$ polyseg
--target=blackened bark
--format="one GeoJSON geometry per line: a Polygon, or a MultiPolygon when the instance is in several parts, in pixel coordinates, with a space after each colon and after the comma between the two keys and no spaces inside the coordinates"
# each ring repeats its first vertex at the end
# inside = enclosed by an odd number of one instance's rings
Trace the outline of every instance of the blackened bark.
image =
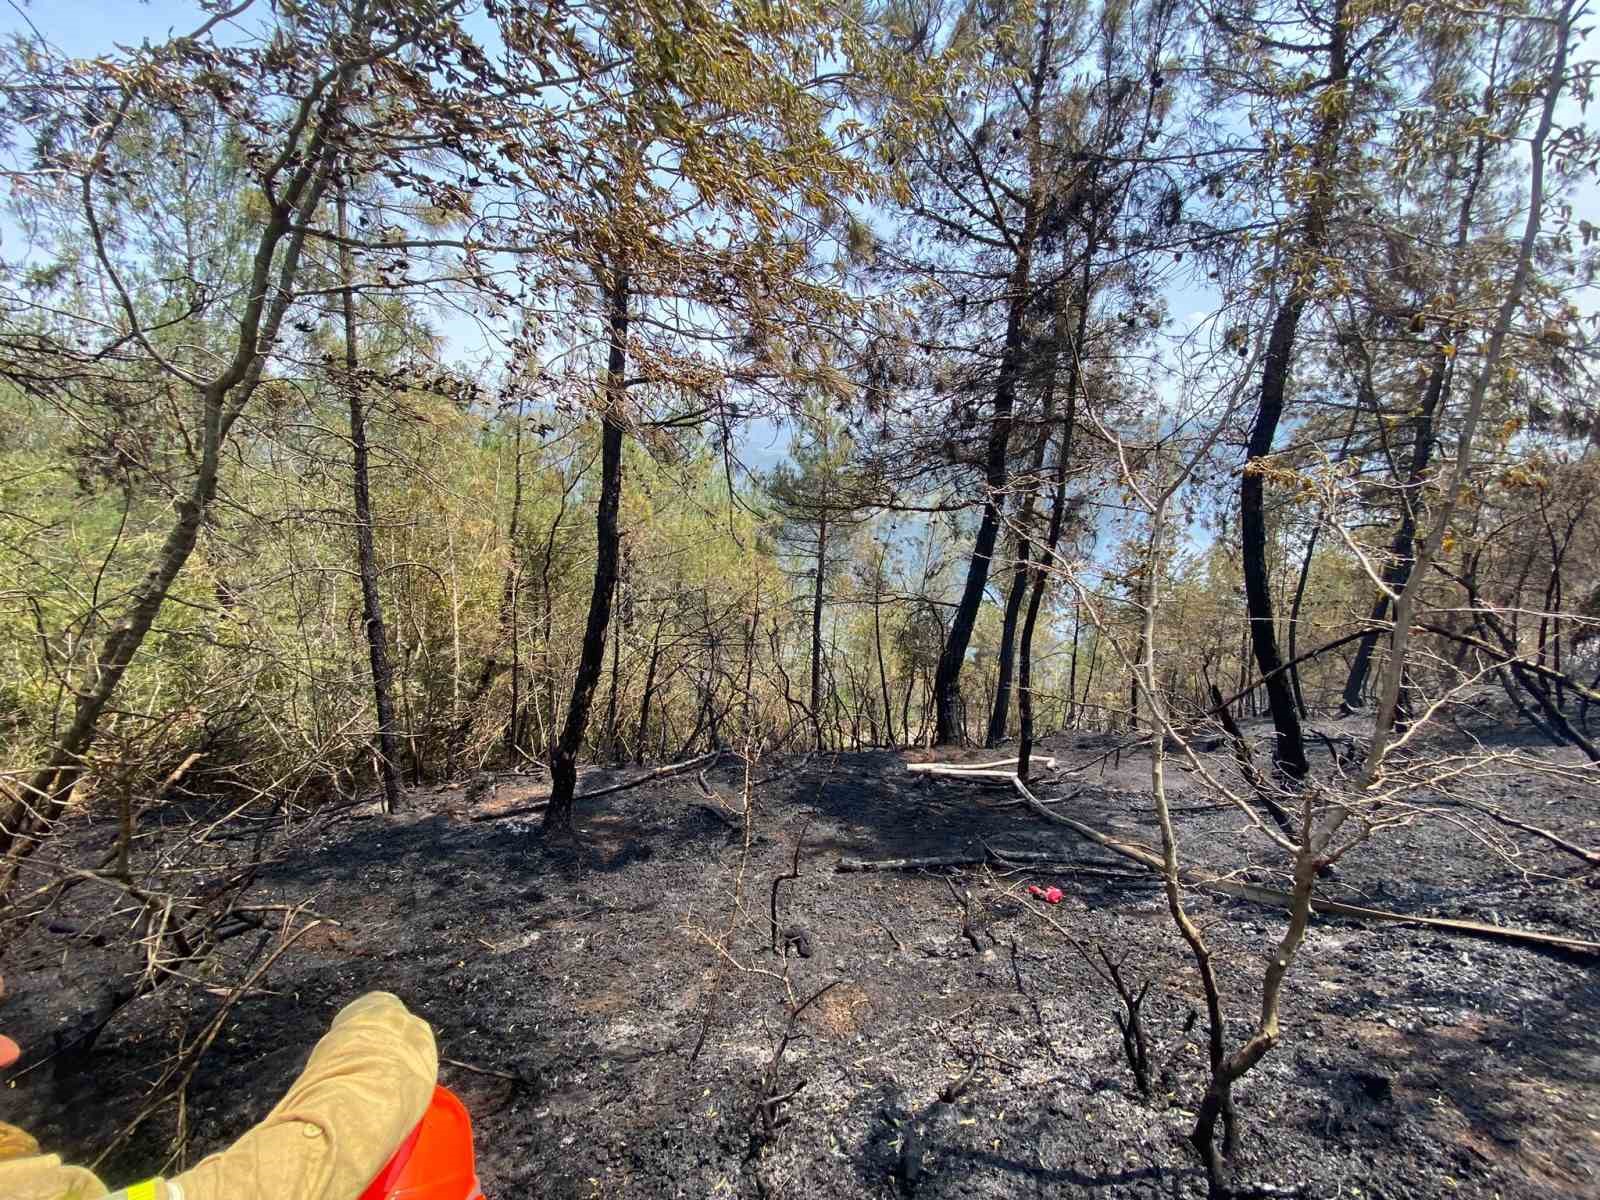
{"type": "MultiPolygon", "coordinates": [[[[1411,462],[1402,499],[1402,516],[1390,545],[1390,557],[1381,576],[1385,585],[1376,598],[1368,621],[1375,626],[1388,613],[1389,593],[1402,591],[1409,579],[1415,558],[1415,543],[1422,486],[1436,443],[1435,417],[1445,393],[1450,371],[1442,351],[1435,356],[1421,407],[1415,421],[1411,462]]],[[[1374,627],[1361,639],[1343,691],[1340,709],[1347,715],[1359,709],[1380,631],[1374,627]]]]}
{"type": "Polygon", "coordinates": [[[1016,367],[1021,348],[1020,321],[1022,301],[1013,301],[1013,314],[1008,326],[1005,355],[1001,367],[1002,384],[997,390],[986,464],[986,498],[964,589],[937,665],[934,683],[935,719],[935,744],[944,745],[960,740],[964,732],[957,721],[960,676],[986,586],[999,528],[1006,472],[1005,466],[1015,395],[1016,367]]]}
{"type": "Polygon", "coordinates": [[[1067,694],[1066,724],[1068,728],[1076,729],[1078,708],[1076,683],[1078,654],[1081,626],[1081,595],[1074,595],[1073,634],[1069,664],[1069,676],[1067,694]]]}
{"type": "Polygon", "coordinates": [[[910,711],[912,695],[918,678],[918,673],[914,662],[908,671],[905,690],[903,694],[901,718],[901,730],[908,747],[917,744],[920,740],[921,734],[920,727],[917,734],[913,735],[910,724],[910,711]]]}
{"type": "Polygon", "coordinates": [[[1291,685],[1282,670],[1283,660],[1278,648],[1269,577],[1263,475],[1254,465],[1269,454],[1283,410],[1296,330],[1305,303],[1303,298],[1286,301],[1274,319],[1264,363],[1260,403],[1248,447],[1248,459],[1241,483],[1241,549],[1251,644],[1258,671],[1263,677],[1276,736],[1274,762],[1290,779],[1302,779],[1309,770],[1302,731],[1291,685]]]}
{"type": "MultiPolygon", "coordinates": [[[[1305,701],[1298,668],[1301,660],[1297,652],[1299,621],[1315,550],[1326,513],[1321,509],[1308,540],[1299,575],[1288,623],[1288,645],[1289,661],[1287,665],[1298,710],[1303,720],[1310,714],[1305,701]]],[[[1358,424],[1360,412],[1359,407],[1352,412],[1351,421],[1338,454],[1342,462],[1347,455],[1358,424]]]]}
{"type": "Polygon", "coordinates": [[[992,747],[998,745],[1005,735],[1008,722],[1018,620],[1029,587],[1032,546],[1031,528],[1037,504],[1037,494],[1048,444],[1051,438],[1055,395],[1055,370],[1059,355],[1059,340],[1052,354],[1044,386],[1041,407],[1042,432],[1033,455],[1026,484],[1027,492],[1016,522],[1017,556],[1002,625],[995,696],[985,743],[992,747]]]}
{"type": "Polygon", "coordinates": [[[934,682],[935,744],[949,744],[964,738],[965,724],[959,688],[960,676],[987,583],[1000,524],[1017,387],[1023,361],[1024,319],[1031,300],[1032,256],[1038,231],[1042,179],[1040,114],[1052,41],[1048,15],[1040,38],[1038,58],[1032,72],[1026,135],[1030,154],[1028,190],[1023,207],[1022,225],[1014,244],[1014,261],[1008,280],[1006,332],[995,387],[993,413],[985,455],[985,502],[963,592],[936,668],[934,682]]]}
{"type": "Polygon", "coordinates": [[[998,669],[995,694],[985,741],[987,746],[995,747],[1003,740],[1008,722],[1017,630],[1023,600],[1029,590],[1031,541],[1020,531],[1032,515],[1033,499],[1031,492],[1019,517],[1017,554],[1004,612],[998,656],[998,669]]]}
{"type": "Polygon", "coordinates": [[[1578,748],[1593,762],[1600,763],[1600,747],[1571,724],[1555,701],[1548,682],[1521,661],[1518,638],[1514,628],[1508,630],[1502,618],[1485,603],[1475,584],[1476,562],[1471,570],[1456,580],[1467,591],[1470,610],[1486,650],[1498,643],[1501,661],[1496,664],[1497,674],[1509,697],[1524,716],[1558,742],[1565,742],[1578,748]],[[1540,721],[1520,702],[1512,685],[1513,679],[1542,712],[1545,720],[1540,721]]]}
{"type": "Polygon", "coordinates": [[[821,632],[827,555],[828,521],[825,511],[819,519],[817,538],[817,551],[811,621],[810,703],[816,750],[824,749],[824,736],[821,713],[822,677],[821,672],[822,650],[821,632]]]}
{"type": "Polygon", "coordinates": [[[621,629],[616,636],[612,638],[612,656],[605,725],[605,751],[616,763],[621,764],[618,735],[617,708],[620,668],[620,653],[621,629]]]}
{"type": "MultiPolygon", "coordinates": [[[[631,607],[625,605],[619,615],[618,628],[611,640],[611,666],[604,734],[604,752],[619,765],[623,762],[620,750],[620,737],[618,723],[618,699],[620,668],[620,652],[622,635],[631,623],[631,607]]],[[[621,590],[625,585],[629,570],[627,557],[619,544],[618,582],[614,591],[621,590]]]]}
{"type": "MultiPolygon", "coordinates": [[[[1267,558],[1264,476],[1260,461],[1270,455],[1284,409],[1298,326],[1311,294],[1316,262],[1327,240],[1327,219],[1332,203],[1332,174],[1348,103],[1341,95],[1338,102],[1323,104],[1312,165],[1312,176],[1320,181],[1307,202],[1297,250],[1302,261],[1296,281],[1273,319],[1263,363],[1259,405],[1250,438],[1240,491],[1242,561],[1251,643],[1257,667],[1263,678],[1275,731],[1275,764],[1292,780],[1303,779],[1309,770],[1298,709],[1278,645],[1267,558]]],[[[1338,0],[1330,27],[1330,66],[1327,85],[1338,96],[1348,81],[1346,3],[1338,0]]]]}
{"type": "MultiPolygon", "coordinates": [[[[1447,391],[1454,368],[1441,347],[1434,352],[1430,373],[1416,420],[1411,462],[1402,499],[1402,517],[1391,544],[1391,558],[1382,578],[1388,590],[1380,589],[1369,619],[1374,626],[1387,615],[1389,591],[1401,592],[1409,579],[1416,552],[1415,539],[1422,486],[1437,438],[1436,416],[1447,391]]],[[[1461,256],[1469,243],[1473,208],[1485,173],[1490,139],[1481,135],[1475,143],[1473,163],[1457,216],[1455,254],[1445,291],[1454,295],[1459,289],[1461,256]]],[[[1341,709],[1347,715],[1360,708],[1372,657],[1381,632],[1374,628],[1360,643],[1343,692],[1341,709]]]]}
{"type": "Polygon", "coordinates": [[[514,761],[521,737],[522,725],[519,717],[521,706],[520,681],[521,677],[520,638],[516,619],[520,574],[518,535],[523,487],[522,464],[522,415],[519,408],[514,425],[514,490],[507,539],[508,550],[510,557],[503,596],[502,625],[509,632],[511,645],[511,690],[505,732],[505,750],[508,758],[514,761]]]}
{"type": "Polygon", "coordinates": [[[1289,672],[1296,705],[1302,719],[1309,717],[1298,670],[1297,639],[1299,621],[1313,557],[1321,526],[1319,521],[1310,534],[1300,570],[1288,623],[1289,672]]]}
{"type": "Polygon", "coordinates": [[[650,711],[659,659],[661,630],[665,622],[664,615],[658,622],[653,635],[650,656],[648,661],[640,707],[635,755],[636,761],[643,761],[646,751],[650,711]]]}
{"type": "MultiPolygon", "coordinates": [[[[1078,395],[1082,384],[1083,349],[1087,326],[1093,253],[1093,243],[1086,248],[1076,302],[1076,323],[1068,346],[1067,404],[1063,425],[1062,443],[1056,467],[1049,523],[1045,543],[1033,560],[1031,589],[1019,641],[1018,672],[1019,737],[1017,775],[1024,780],[1028,779],[1034,728],[1034,713],[1032,679],[1032,641],[1048,577],[1047,569],[1059,543],[1066,517],[1066,485],[1072,456],[1078,395]]],[[[1075,629],[1073,671],[1076,667],[1076,633],[1075,629]]],[[[1058,305],[1056,317],[1059,324],[1063,315],[1058,305]]]]}
{"type": "Polygon", "coordinates": [[[888,745],[892,750],[896,743],[889,686],[882,643],[881,612],[883,573],[883,563],[881,558],[875,569],[873,608],[874,638],[883,706],[884,731],[888,745]]]}
{"type": "Polygon", "coordinates": [[[1092,644],[1090,661],[1086,673],[1085,684],[1079,704],[1080,713],[1087,713],[1091,708],[1098,710],[1101,706],[1093,703],[1090,699],[1092,695],[1093,684],[1100,656],[1101,640],[1097,634],[1092,644]]]}
{"type": "MultiPolygon", "coordinates": [[[[345,379],[352,451],[353,493],[358,574],[363,598],[363,625],[368,646],[377,723],[379,774],[384,796],[383,809],[390,814],[401,806],[397,766],[399,753],[393,699],[393,676],[387,653],[387,638],[378,584],[371,505],[369,462],[362,391],[358,377],[359,361],[354,306],[352,255],[347,245],[340,244],[339,260],[342,288],[341,301],[345,343],[345,379]]],[[[335,200],[339,237],[348,238],[345,197],[341,187],[335,200]]]]}
{"type": "MultiPolygon", "coordinates": [[[[1019,735],[1017,775],[1027,781],[1034,735],[1034,710],[1032,680],[1032,642],[1048,575],[1042,561],[1034,566],[1030,595],[1019,639],[1018,684],[1019,735]]],[[[1054,552],[1064,520],[1066,475],[1071,443],[1071,427],[1069,423],[1058,467],[1056,488],[1052,498],[1050,531],[1045,548],[1040,555],[1041,560],[1047,560],[1054,552]]]]}
{"type": "Polygon", "coordinates": [[[594,693],[603,665],[607,635],[618,574],[620,534],[618,520],[622,483],[626,355],[631,283],[625,271],[615,271],[606,288],[609,323],[609,345],[604,411],[602,415],[601,486],[597,510],[597,556],[591,597],[577,672],[565,722],[551,754],[552,792],[542,825],[547,834],[572,835],[577,753],[582,747],[594,693]]]}

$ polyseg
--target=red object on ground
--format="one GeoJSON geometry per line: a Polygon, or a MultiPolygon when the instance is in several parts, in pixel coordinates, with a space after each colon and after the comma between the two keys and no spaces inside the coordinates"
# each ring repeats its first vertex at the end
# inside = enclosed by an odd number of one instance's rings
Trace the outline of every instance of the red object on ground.
{"type": "Polygon", "coordinates": [[[1036,885],[1030,885],[1027,889],[1028,893],[1043,900],[1049,904],[1057,904],[1064,898],[1064,894],[1060,888],[1053,886],[1042,889],[1036,885]]]}
{"type": "Polygon", "coordinates": [[[470,1117],[458,1098],[446,1087],[436,1086],[433,1097],[421,1121],[358,1200],[484,1200],[476,1174],[470,1117]]]}

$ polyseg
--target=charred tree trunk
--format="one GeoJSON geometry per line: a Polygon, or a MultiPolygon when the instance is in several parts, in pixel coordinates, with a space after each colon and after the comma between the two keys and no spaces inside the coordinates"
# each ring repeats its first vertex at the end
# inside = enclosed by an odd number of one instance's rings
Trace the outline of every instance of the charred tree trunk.
{"type": "Polygon", "coordinates": [[[514,426],[514,462],[513,497],[507,540],[511,561],[508,569],[504,616],[509,631],[511,648],[510,681],[511,689],[505,734],[505,748],[508,759],[514,761],[521,737],[520,711],[521,707],[520,681],[521,677],[520,639],[517,615],[520,573],[518,537],[523,486],[522,467],[522,415],[519,409],[514,426]]]}
{"type": "MultiPolygon", "coordinates": [[[[1415,422],[1411,462],[1402,496],[1402,517],[1390,547],[1391,558],[1382,578],[1389,591],[1400,592],[1409,580],[1416,553],[1415,541],[1423,482],[1437,441],[1437,415],[1451,383],[1453,364],[1441,348],[1434,352],[1429,377],[1415,422]]],[[[1490,139],[1480,136],[1475,144],[1473,164],[1458,213],[1454,251],[1456,255],[1445,290],[1452,295],[1459,290],[1460,258],[1470,242],[1473,209],[1485,172],[1490,139]]],[[[1341,710],[1348,715],[1360,708],[1380,630],[1374,629],[1360,643],[1348,675],[1341,702],[1341,710]]],[[[1369,619],[1375,625],[1384,619],[1389,605],[1388,593],[1380,588],[1369,619]]]]}
{"type": "MultiPolygon", "coordinates": [[[[1308,718],[1309,712],[1304,696],[1299,671],[1300,659],[1297,652],[1299,623],[1315,550],[1327,511],[1321,509],[1308,539],[1298,578],[1289,616],[1287,633],[1289,658],[1288,669],[1297,706],[1302,719],[1308,718]]],[[[1351,421],[1339,453],[1339,460],[1344,461],[1356,430],[1360,409],[1352,413],[1351,421]]],[[[1201,702],[1197,695],[1197,705],[1201,702]]]]}
{"type": "Polygon", "coordinates": [[[618,692],[619,688],[621,628],[612,639],[612,653],[605,725],[605,737],[606,753],[617,763],[621,763],[618,723],[618,692]]]}
{"type": "Polygon", "coordinates": [[[1078,652],[1081,628],[1081,595],[1075,595],[1074,600],[1073,625],[1073,635],[1069,663],[1069,677],[1067,691],[1066,727],[1072,729],[1077,729],[1078,706],[1076,685],[1078,652]]]}
{"type": "Polygon", "coordinates": [[[986,455],[985,487],[986,497],[963,592],[954,615],[946,642],[937,664],[934,683],[935,744],[942,745],[960,741],[965,735],[957,716],[960,676],[987,583],[1000,523],[1017,378],[1020,368],[1025,282],[1029,274],[1026,255],[1019,255],[1019,264],[1012,276],[1013,296],[986,455]]]}
{"type": "Polygon", "coordinates": [[[1289,778],[1302,779],[1308,770],[1302,730],[1292,689],[1282,670],[1283,660],[1278,648],[1269,577],[1263,474],[1255,464],[1270,454],[1282,412],[1297,326],[1306,301],[1303,296],[1289,299],[1275,316],[1265,359],[1260,403],[1248,446],[1248,459],[1241,483],[1241,549],[1251,645],[1258,671],[1264,678],[1270,712],[1276,733],[1274,761],[1289,778]]]}
{"type": "Polygon", "coordinates": [[[1007,461],[1018,382],[1023,363],[1024,319],[1031,299],[1032,257],[1038,230],[1042,182],[1041,155],[1041,110],[1051,43],[1051,25],[1048,17],[1044,22],[1037,61],[1032,71],[1026,134],[1030,154],[1028,191],[1023,208],[1022,226],[1015,240],[1013,266],[1009,275],[1006,329],[994,394],[994,408],[985,454],[985,501],[964,588],[936,668],[934,683],[935,744],[948,744],[963,739],[965,722],[960,718],[960,676],[987,583],[999,529],[1007,475],[1007,461]]]}
{"type": "Polygon", "coordinates": [[[828,534],[828,520],[825,512],[819,519],[817,537],[817,552],[811,618],[810,703],[816,750],[824,749],[821,707],[822,685],[822,625],[828,534]]]}
{"type": "Polygon", "coordinates": [[[1341,93],[1349,78],[1347,4],[1336,2],[1330,29],[1328,87],[1342,102],[1323,106],[1313,157],[1313,177],[1321,180],[1307,201],[1298,249],[1306,264],[1274,317],[1263,362],[1260,401],[1250,437],[1240,491],[1242,565],[1253,656],[1266,685],[1268,705],[1276,734],[1274,759],[1279,769],[1292,780],[1303,779],[1309,770],[1299,713],[1278,645],[1268,566],[1263,459],[1269,457],[1284,409],[1299,322],[1311,295],[1315,261],[1327,240],[1327,221],[1332,202],[1332,165],[1339,146],[1346,108],[1341,93]]]}
{"type": "Polygon", "coordinates": [[[664,615],[658,622],[653,635],[651,649],[644,681],[640,709],[636,742],[635,759],[642,762],[646,752],[651,703],[655,687],[655,681],[659,659],[661,630],[665,622],[664,615]]]}
{"type": "Polygon", "coordinates": [[[910,723],[910,712],[912,696],[918,677],[918,670],[914,660],[909,665],[901,709],[901,730],[908,746],[919,744],[921,735],[920,728],[916,736],[912,733],[910,723]]]}
{"type": "Polygon", "coordinates": [[[1566,743],[1579,748],[1593,763],[1600,763],[1600,747],[1570,723],[1555,701],[1548,677],[1532,669],[1519,652],[1520,641],[1514,626],[1508,629],[1504,620],[1483,599],[1475,584],[1475,564],[1471,571],[1457,579],[1467,592],[1470,609],[1483,646],[1492,653],[1496,643],[1499,647],[1497,674],[1508,696],[1526,719],[1543,730],[1557,743],[1566,743]],[[1519,699],[1512,681],[1542,710],[1544,720],[1539,720],[1519,699]]]}
{"type": "MultiPolygon", "coordinates": [[[[341,302],[345,344],[345,389],[347,395],[352,452],[353,496],[358,571],[363,599],[363,625],[368,646],[377,721],[378,763],[385,813],[397,812],[401,802],[397,771],[398,751],[392,695],[393,676],[387,653],[387,636],[382,611],[374,544],[370,489],[369,460],[361,386],[358,378],[359,362],[354,304],[352,255],[347,245],[340,245],[339,260],[342,287],[341,302]]],[[[345,196],[341,187],[336,199],[337,226],[340,238],[348,238],[345,196]]]]}
{"type": "Polygon", "coordinates": [[[607,635],[618,574],[620,534],[618,520],[621,496],[630,282],[626,270],[614,270],[606,286],[609,327],[608,364],[601,427],[601,485],[597,511],[597,554],[593,585],[580,657],[566,718],[551,755],[552,792],[542,825],[547,834],[572,835],[577,755],[583,744],[594,693],[603,666],[607,635]]]}
{"type": "Polygon", "coordinates": [[[883,709],[884,732],[888,745],[892,750],[896,743],[892,713],[892,705],[882,642],[881,615],[883,573],[882,550],[875,570],[873,604],[874,639],[883,709]]]}
{"type": "MultiPolygon", "coordinates": [[[[1062,443],[1056,466],[1049,523],[1045,543],[1034,559],[1028,604],[1020,635],[1018,674],[1019,738],[1017,775],[1025,781],[1028,777],[1034,731],[1034,711],[1032,677],[1032,641],[1048,577],[1048,567],[1057,549],[1066,518],[1066,485],[1073,448],[1078,395],[1082,384],[1082,357],[1088,317],[1093,250],[1093,242],[1086,251],[1076,299],[1076,323],[1066,348],[1068,353],[1067,402],[1062,434],[1062,443]]],[[[1064,315],[1058,303],[1056,314],[1059,341],[1059,325],[1064,315]]],[[[1076,668],[1076,631],[1075,627],[1073,662],[1074,677],[1076,668]]]]}
{"type": "MultiPolygon", "coordinates": [[[[1422,485],[1436,442],[1435,415],[1447,391],[1450,370],[1445,356],[1440,351],[1433,362],[1422,405],[1416,419],[1411,461],[1402,501],[1402,516],[1390,545],[1390,557],[1382,576],[1386,591],[1380,588],[1368,620],[1375,626],[1385,618],[1389,604],[1389,593],[1401,591],[1408,581],[1415,558],[1415,542],[1422,485]]],[[[1373,655],[1382,632],[1374,627],[1359,643],[1342,695],[1341,710],[1347,715],[1360,709],[1373,655]]]]}
{"type": "MultiPolygon", "coordinates": [[[[1059,339],[1053,351],[1044,386],[1041,407],[1042,432],[1034,452],[1025,484],[1027,492],[1016,524],[1017,556],[1003,620],[995,696],[986,738],[987,745],[996,747],[1005,736],[1008,721],[1018,620],[1031,578],[1030,561],[1033,551],[1031,528],[1037,506],[1037,496],[1048,444],[1051,438],[1055,396],[1055,369],[1059,356],[1059,339]]],[[[1059,298],[1056,313],[1059,330],[1059,298]]]]}
{"type": "Polygon", "coordinates": [[[1022,530],[1031,513],[1033,496],[1029,494],[1018,520],[1016,557],[1004,612],[998,656],[998,668],[994,699],[984,744],[990,747],[998,746],[1003,739],[1008,725],[1017,629],[1024,599],[1028,591],[1031,543],[1022,530]]]}
{"type": "Polygon", "coordinates": [[[1289,670],[1293,692],[1297,708],[1302,719],[1308,718],[1309,714],[1305,701],[1298,668],[1297,650],[1299,621],[1311,566],[1321,526],[1320,522],[1312,529],[1301,565],[1288,623],[1288,635],[1289,670]]]}
{"type": "Polygon", "coordinates": [[[620,650],[624,632],[631,626],[631,605],[628,601],[626,590],[630,573],[629,561],[625,546],[619,544],[618,582],[613,592],[622,592],[623,599],[616,623],[617,627],[611,638],[611,666],[604,729],[604,753],[620,766],[622,761],[618,708],[620,677],[620,650]]]}

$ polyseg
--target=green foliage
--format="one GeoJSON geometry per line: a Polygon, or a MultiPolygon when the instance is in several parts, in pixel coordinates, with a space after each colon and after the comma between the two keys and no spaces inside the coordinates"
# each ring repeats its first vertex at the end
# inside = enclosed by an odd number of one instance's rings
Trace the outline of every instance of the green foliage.
{"type": "MultiPolygon", "coordinates": [[[[521,6],[486,5],[477,25],[421,4],[404,54],[361,69],[339,173],[351,207],[360,373],[348,381],[329,196],[314,207],[285,322],[263,354],[259,384],[221,432],[217,500],[118,691],[94,765],[110,778],[136,762],[150,780],[190,747],[207,746],[219,785],[321,787],[368,772],[373,719],[354,564],[346,388],[366,405],[379,576],[409,768],[424,775],[547,754],[570,690],[592,574],[607,289],[628,280],[622,578],[589,740],[597,756],[648,758],[743,735],[778,743],[806,708],[814,602],[830,745],[917,738],[971,539],[1004,311],[1022,288],[1007,521],[1036,488],[1031,537],[1043,532],[1070,371],[1078,386],[1065,551],[1052,562],[1033,662],[1040,725],[1126,723],[1129,680],[1112,642],[1131,644],[1152,570],[1170,607],[1157,657],[1178,707],[1202,710],[1207,678],[1229,690],[1250,677],[1230,510],[1236,451],[1224,437],[1180,497],[1189,530],[1149,563],[1128,477],[1203,437],[1220,401],[1179,423],[1174,393],[1226,395],[1289,279],[1313,280],[1291,387],[1297,414],[1293,444],[1256,466],[1269,486],[1269,568],[1283,625],[1315,529],[1296,635],[1301,650],[1348,631],[1371,609],[1372,579],[1410,497],[1426,512],[1459,424],[1460,387],[1511,263],[1525,137],[1549,40],[1539,23],[1357,4],[1348,18],[1368,43],[1351,89],[1325,89],[1305,64],[1323,51],[1256,35],[1243,12],[1192,25],[1168,5],[1062,3],[927,5],[629,3],[583,6],[577,23],[521,6]],[[1316,193],[1313,133],[1333,105],[1346,120],[1325,247],[1315,263],[1290,262],[1304,199],[1316,193]],[[751,479],[735,464],[751,416],[794,433],[785,461],[751,479]],[[1210,308],[1187,342],[1168,332],[1172,296],[1210,308]],[[479,368],[455,364],[470,326],[504,348],[479,368]],[[1438,443],[1420,480],[1407,481],[1418,437],[1438,443]],[[1436,367],[1449,381],[1431,418],[1423,406],[1436,367]],[[409,139],[422,127],[446,131],[423,153],[409,139]]],[[[26,155],[15,146],[13,212],[35,248],[6,269],[0,336],[0,566],[5,572],[0,717],[14,777],[49,753],[124,606],[159,555],[200,461],[206,410],[189,384],[227,360],[249,307],[252,257],[274,207],[263,163],[295,110],[287,65],[206,39],[72,69],[37,46],[7,58],[7,104],[52,97],[26,155]],[[76,97],[75,70],[105,98],[134,97],[104,147],[76,97]],[[254,98],[217,75],[225,63],[282,83],[254,98]]],[[[1565,604],[1592,603],[1581,563],[1592,538],[1579,441],[1589,428],[1589,333],[1574,290],[1600,254],[1586,225],[1556,214],[1489,409],[1497,461],[1445,546],[1452,567],[1511,604],[1518,579],[1554,569],[1548,532],[1571,520],[1565,604]],[[1528,531],[1522,557],[1496,549],[1499,529],[1528,531]]],[[[1011,576],[997,566],[974,632],[962,702],[981,715],[998,674],[999,608],[1011,576]]],[[[310,62],[355,10],[322,0],[265,19],[310,62]]],[[[1330,654],[1301,670],[1313,707],[1337,694],[1347,659],[1330,654]]],[[[1570,188],[1589,152],[1580,129],[1564,141],[1558,183],[1570,188]]],[[[1442,609],[1461,599],[1435,580],[1428,594],[1442,609]]]]}

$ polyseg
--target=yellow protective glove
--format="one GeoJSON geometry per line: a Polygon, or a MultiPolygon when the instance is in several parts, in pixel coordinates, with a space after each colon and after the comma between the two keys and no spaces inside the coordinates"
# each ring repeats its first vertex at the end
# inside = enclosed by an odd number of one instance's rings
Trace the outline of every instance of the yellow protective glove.
{"type": "Polygon", "coordinates": [[[431,1028],[392,995],[375,991],[345,1007],[313,1051],[306,1068],[268,1117],[224,1152],[211,1156],[171,1181],[186,1200],[356,1200],[422,1118],[437,1082],[437,1053],[431,1028]]]}
{"type": "MultiPolygon", "coordinates": [[[[369,993],[344,1008],[313,1051],[306,1068],[267,1118],[227,1149],[170,1180],[149,1180],[114,1195],[129,1200],[356,1200],[422,1118],[437,1082],[437,1054],[431,1028],[389,993],[369,993]]],[[[107,1191],[91,1172],[63,1165],[54,1154],[0,1163],[0,1196],[5,1200],[99,1200],[107,1191]]]]}

